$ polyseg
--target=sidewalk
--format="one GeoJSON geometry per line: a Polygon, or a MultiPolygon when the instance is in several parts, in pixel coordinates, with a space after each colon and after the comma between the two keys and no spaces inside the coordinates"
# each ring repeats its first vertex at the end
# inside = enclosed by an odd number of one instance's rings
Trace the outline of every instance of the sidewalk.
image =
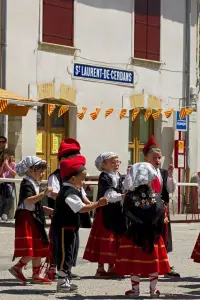
{"type": "MultiPolygon", "coordinates": [[[[171,214],[170,217],[171,223],[200,223],[200,214],[193,214],[195,215],[190,214],[186,215],[187,214],[171,214]]],[[[8,220],[7,222],[1,221],[0,222],[0,227],[14,227],[15,222],[14,218],[13,220],[8,220]]],[[[48,219],[46,219],[46,227],[49,227],[51,223],[51,221],[48,217],[48,219]]],[[[92,219],[93,221],[93,218],[92,219]]]]}

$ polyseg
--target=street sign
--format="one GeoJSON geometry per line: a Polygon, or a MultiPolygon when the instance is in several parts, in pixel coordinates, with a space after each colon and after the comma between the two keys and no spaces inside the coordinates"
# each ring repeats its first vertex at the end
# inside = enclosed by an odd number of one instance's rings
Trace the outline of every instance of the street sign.
{"type": "Polygon", "coordinates": [[[175,122],[176,122],[175,126],[175,130],[180,131],[187,131],[187,117],[183,118],[185,119],[180,119],[180,111],[176,111],[176,118],[175,122]]]}
{"type": "Polygon", "coordinates": [[[114,84],[134,85],[134,72],[129,70],[123,69],[118,69],[100,66],[96,66],[83,64],[79,63],[74,63],[73,77],[75,77],[81,79],[96,81],[101,81],[108,82],[114,84]]]}

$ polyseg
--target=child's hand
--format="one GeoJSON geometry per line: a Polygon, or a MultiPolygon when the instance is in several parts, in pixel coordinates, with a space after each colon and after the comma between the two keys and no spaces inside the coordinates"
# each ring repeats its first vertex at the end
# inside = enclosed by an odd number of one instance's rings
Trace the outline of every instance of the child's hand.
{"type": "Polygon", "coordinates": [[[108,199],[105,197],[103,197],[98,200],[98,205],[99,207],[104,206],[108,204],[108,199]]]}
{"type": "Polygon", "coordinates": [[[52,187],[48,187],[44,190],[44,194],[47,195],[49,195],[47,194],[53,191],[53,188],[52,187]]]}
{"type": "Polygon", "coordinates": [[[164,220],[164,224],[168,224],[169,222],[169,221],[168,217],[165,217],[164,220]]]}

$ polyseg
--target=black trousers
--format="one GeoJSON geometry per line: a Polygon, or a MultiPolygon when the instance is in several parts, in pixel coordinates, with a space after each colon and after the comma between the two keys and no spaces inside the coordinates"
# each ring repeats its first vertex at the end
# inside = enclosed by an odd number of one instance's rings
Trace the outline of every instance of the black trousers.
{"type": "Polygon", "coordinates": [[[78,231],[69,230],[62,227],[57,227],[53,226],[52,231],[53,229],[53,236],[54,248],[56,260],[57,269],[58,271],[63,270],[67,272],[67,273],[71,273],[71,269],[74,265],[76,262],[77,257],[78,253],[78,248],[79,244],[78,242],[79,238],[78,231]]]}

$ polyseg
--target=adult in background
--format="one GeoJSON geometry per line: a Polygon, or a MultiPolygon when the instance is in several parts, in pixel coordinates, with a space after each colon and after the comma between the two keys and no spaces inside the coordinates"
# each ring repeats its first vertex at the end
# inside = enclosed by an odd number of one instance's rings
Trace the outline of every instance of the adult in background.
{"type": "MultiPolygon", "coordinates": [[[[165,242],[166,248],[168,253],[173,251],[172,250],[172,238],[171,225],[169,215],[169,208],[168,210],[169,202],[169,193],[171,193],[175,192],[176,188],[176,182],[173,176],[173,171],[174,167],[170,164],[168,168],[168,170],[162,169],[160,167],[162,155],[161,151],[154,139],[154,135],[153,137],[152,135],[146,144],[143,149],[143,153],[147,162],[152,164],[156,170],[157,172],[157,177],[154,182],[153,184],[158,187],[159,191],[155,191],[161,194],[160,195],[165,204],[166,216],[168,219],[165,226],[164,227],[163,238],[165,242]]],[[[174,267],[171,267],[171,272],[170,272],[164,276],[167,277],[171,278],[175,277],[181,277],[178,273],[174,271],[174,267]]]]}
{"type": "Polygon", "coordinates": [[[0,158],[2,154],[6,148],[7,142],[7,138],[3,136],[0,136],[0,158]]]}

